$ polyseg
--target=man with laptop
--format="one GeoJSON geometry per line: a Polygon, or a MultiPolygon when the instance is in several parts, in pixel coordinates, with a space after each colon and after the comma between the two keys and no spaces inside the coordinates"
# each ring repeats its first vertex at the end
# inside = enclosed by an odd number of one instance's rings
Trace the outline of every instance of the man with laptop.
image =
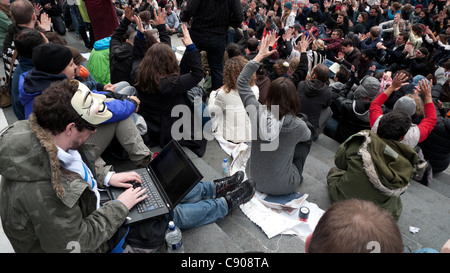
{"type": "MultiPolygon", "coordinates": [[[[141,175],[134,171],[121,173],[110,172],[112,166],[96,166],[94,160],[94,147],[84,143],[96,129],[97,125],[109,119],[112,115],[103,102],[105,97],[86,90],[80,90],[76,81],[64,80],[53,84],[34,100],[33,111],[28,120],[19,121],[0,133],[0,174],[2,178],[0,188],[0,215],[4,231],[16,252],[102,252],[111,251],[108,242],[123,225],[136,225],[156,218],[143,218],[137,222],[131,223],[134,216],[129,212],[150,195],[150,190],[143,188],[141,175]],[[105,186],[125,189],[111,201],[102,202],[105,186]]],[[[186,162],[183,156],[175,162],[175,167],[170,166],[171,157],[181,154],[176,143],[162,150],[162,158],[156,157],[153,166],[137,170],[156,174],[155,183],[159,189],[159,182],[179,183],[179,174],[194,173],[194,178],[185,177],[189,185],[179,186],[189,192],[173,193],[164,185],[160,188],[161,192],[169,197],[167,201],[168,211],[163,216],[164,225],[170,217],[182,228],[198,226],[216,221],[252,198],[254,193],[254,183],[250,180],[242,182],[244,174],[238,173],[231,177],[209,182],[197,182],[201,177],[190,162],[180,167],[179,162],[186,162]],[[167,174],[164,166],[171,171],[178,165],[178,171],[167,174]]],[[[145,214],[154,209],[147,206],[145,214]]]]}

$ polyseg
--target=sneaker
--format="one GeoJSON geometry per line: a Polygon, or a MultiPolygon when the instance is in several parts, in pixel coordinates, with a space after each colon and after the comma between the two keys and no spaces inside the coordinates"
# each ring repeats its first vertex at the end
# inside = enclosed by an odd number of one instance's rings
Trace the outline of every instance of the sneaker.
{"type": "Polygon", "coordinates": [[[248,179],[239,185],[239,187],[232,191],[227,193],[225,196],[225,198],[228,204],[228,212],[231,212],[238,208],[241,205],[246,203],[252,199],[255,193],[255,184],[253,180],[252,179],[248,179]]]}
{"type": "Polygon", "coordinates": [[[216,191],[216,198],[219,198],[225,196],[228,192],[233,190],[242,182],[244,178],[244,174],[242,171],[238,171],[232,176],[227,177],[220,179],[215,180],[213,181],[215,185],[216,191]]]}

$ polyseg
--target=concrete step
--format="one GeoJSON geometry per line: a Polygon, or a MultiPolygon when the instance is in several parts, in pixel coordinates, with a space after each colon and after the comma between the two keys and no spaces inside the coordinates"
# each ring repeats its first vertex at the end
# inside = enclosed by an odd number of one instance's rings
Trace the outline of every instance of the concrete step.
{"type": "Polygon", "coordinates": [[[444,171],[436,174],[433,174],[433,179],[432,183],[428,186],[431,190],[432,189],[437,192],[450,198],[450,168],[448,168],[444,171]]]}
{"type": "Polygon", "coordinates": [[[439,193],[417,182],[412,181],[408,189],[401,197],[403,206],[403,210],[398,222],[404,241],[410,241],[416,243],[409,246],[413,251],[424,247],[430,247],[439,250],[442,246],[450,237],[450,198],[439,193]],[[414,234],[409,231],[410,226],[420,228],[419,232],[414,234]]]}
{"type": "MultiPolygon", "coordinates": [[[[432,184],[427,187],[415,181],[412,181],[407,191],[402,195],[403,211],[398,223],[400,228],[405,245],[408,245],[413,251],[424,247],[430,247],[439,250],[445,241],[450,238],[450,212],[448,209],[450,206],[449,191],[450,187],[450,176],[448,168],[447,170],[434,176],[432,184]],[[414,234],[408,231],[410,226],[417,227],[421,229],[418,233],[414,234]]],[[[318,140],[314,142],[305,164],[304,175],[307,178],[306,174],[311,176],[320,183],[310,185],[308,179],[305,179],[304,188],[309,195],[308,200],[316,203],[323,209],[327,209],[330,203],[326,183],[326,175],[330,168],[334,166],[334,154],[340,144],[322,134],[318,140]]]]}
{"type": "MultiPolygon", "coordinates": [[[[449,198],[435,189],[447,188],[447,171],[435,176],[446,182],[435,179],[434,188],[426,187],[412,180],[410,187],[402,197],[403,207],[403,212],[398,223],[402,234],[405,245],[409,246],[412,251],[425,247],[431,247],[439,250],[443,243],[448,239],[450,232],[449,213],[448,208],[450,204],[449,198]],[[409,226],[418,227],[422,230],[415,234],[409,233],[409,226]]],[[[269,239],[260,228],[249,220],[240,210],[217,222],[217,224],[244,252],[304,252],[304,242],[296,236],[279,236],[269,239]]],[[[334,156],[339,144],[335,141],[321,134],[317,141],[313,143],[311,150],[306,162],[303,175],[304,180],[298,191],[309,194],[308,201],[315,203],[321,208],[325,210],[332,205],[328,194],[326,176],[330,168],[334,166],[334,156]]],[[[222,158],[227,157],[216,141],[208,141],[207,153],[201,158],[195,158],[196,165],[203,160],[220,176],[222,158]]]]}

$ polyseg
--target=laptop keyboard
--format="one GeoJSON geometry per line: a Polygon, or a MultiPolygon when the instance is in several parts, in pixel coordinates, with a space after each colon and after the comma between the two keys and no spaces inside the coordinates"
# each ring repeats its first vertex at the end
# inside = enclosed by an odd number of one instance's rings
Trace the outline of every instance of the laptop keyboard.
{"type": "Polygon", "coordinates": [[[142,184],[142,188],[143,187],[147,189],[145,193],[146,195],[147,193],[147,198],[137,204],[136,206],[139,213],[143,213],[149,211],[159,208],[161,208],[164,206],[163,201],[160,197],[160,196],[154,184],[155,183],[150,183],[151,178],[146,174],[145,175],[141,175],[142,184]]]}

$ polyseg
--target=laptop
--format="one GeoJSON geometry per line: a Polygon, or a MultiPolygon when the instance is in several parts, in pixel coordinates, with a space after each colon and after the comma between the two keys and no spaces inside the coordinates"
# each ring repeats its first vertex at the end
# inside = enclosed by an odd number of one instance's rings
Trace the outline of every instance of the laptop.
{"type": "MultiPolygon", "coordinates": [[[[147,167],[133,170],[139,174],[143,184],[135,183],[146,189],[147,198],[139,203],[131,209],[127,218],[124,224],[130,224],[141,221],[170,212],[191,190],[203,177],[183,150],[177,141],[171,140],[162,150],[150,163],[147,167]]],[[[109,187],[108,190],[111,199],[115,200],[127,188],[109,187]]]]}

